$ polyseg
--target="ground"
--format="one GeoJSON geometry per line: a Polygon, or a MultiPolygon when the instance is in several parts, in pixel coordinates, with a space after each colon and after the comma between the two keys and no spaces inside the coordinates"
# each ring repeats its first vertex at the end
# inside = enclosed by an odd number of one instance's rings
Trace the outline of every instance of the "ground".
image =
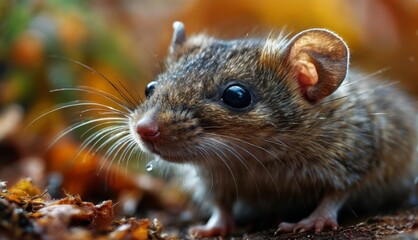
{"type": "MultiPolygon", "coordinates": [[[[131,217],[116,219],[113,209],[114,205],[110,199],[95,205],[91,202],[83,201],[80,197],[68,194],[60,199],[53,199],[44,191],[33,185],[30,179],[23,179],[8,189],[6,182],[0,182],[0,239],[108,239],[133,239],[137,240],[152,239],[192,239],[185,230],[175,226],[169,226],[165,228],[157,218],[152,220],[146,218],[140,219],[131,217]]],[[[285,233],[275,234],[275,229],[271,229],[234,235],[231,239],[340,239],[418,239],[418,207],[409,207],[409,208],[366,218],[361,221],[355,221],[350,224],[343,224],[337,231],[328,230],[318,234],[309,232],[303,233],[285,233]]]]}

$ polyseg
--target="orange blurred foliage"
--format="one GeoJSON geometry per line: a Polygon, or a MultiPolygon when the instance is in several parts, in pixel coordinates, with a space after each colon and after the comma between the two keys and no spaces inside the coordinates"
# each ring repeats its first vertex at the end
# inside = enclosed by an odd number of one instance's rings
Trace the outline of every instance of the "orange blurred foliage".
{"type": "Polygon", "coordinates": [[[12,62],[18,66],[31,69],[38,68],[43,64],[44,58],[44,45],[39,34],[34,31],[27,31],[20,34],[13,44],[10,51],[10,58],[12,62]]]}

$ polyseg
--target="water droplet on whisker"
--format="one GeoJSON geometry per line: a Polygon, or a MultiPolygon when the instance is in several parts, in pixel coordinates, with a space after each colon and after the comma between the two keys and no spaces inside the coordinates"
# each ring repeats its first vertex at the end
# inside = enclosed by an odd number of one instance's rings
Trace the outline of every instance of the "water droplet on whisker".
{"type": "Polygon", "coordinates": [[[148,164],[147,162],[146,168],[146,171],[150,172],[152,171],[157,160],[158,159],[153,159],[155,160],[151,160],[148,164]]]}

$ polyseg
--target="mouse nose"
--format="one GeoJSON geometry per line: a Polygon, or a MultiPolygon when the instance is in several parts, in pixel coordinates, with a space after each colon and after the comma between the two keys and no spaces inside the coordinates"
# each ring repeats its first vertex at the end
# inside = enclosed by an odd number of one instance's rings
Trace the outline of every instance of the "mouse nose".
{"type": "Polygon", "coordinates": [[[159,139],[160,134],[160,130],[157,122],[153,119],[147,116],[145,116],[138,121],[136,126],[136,130],[137,132],[144,141],[155,141],[159,139]]]}

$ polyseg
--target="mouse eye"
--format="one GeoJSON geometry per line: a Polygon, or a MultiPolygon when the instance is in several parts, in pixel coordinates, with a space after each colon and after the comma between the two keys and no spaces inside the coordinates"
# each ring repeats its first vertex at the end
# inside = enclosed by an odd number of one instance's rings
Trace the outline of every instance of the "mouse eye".
{"type": "Polygon", "coordinates": [[[241,109],[247,107],[251,104],[252,100],[252,97],[250,91],[245,87],[241,85],[237,84],[233,84],[233,85],[228,86],[224,91],[222,95],[221,100],[223,102],[227,105],[234,108],[239,109],[241,109]]]}
{"type": "Polygon", "coordinates": [[[157,84],[157,82],[155,81],[151,81],[153,82],[148,83],[145,90],[145,95],[148,99],[151,96],[157,84]]]}

